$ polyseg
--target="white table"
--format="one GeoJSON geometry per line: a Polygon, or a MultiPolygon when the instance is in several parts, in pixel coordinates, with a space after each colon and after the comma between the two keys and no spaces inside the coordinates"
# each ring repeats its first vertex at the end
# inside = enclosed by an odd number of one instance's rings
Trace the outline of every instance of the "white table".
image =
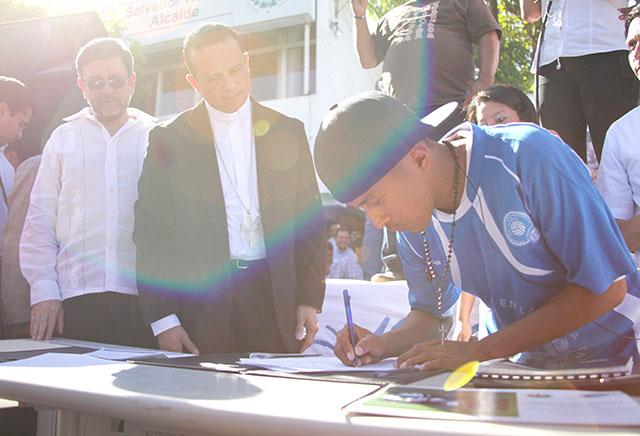
{"type": "MultiPolygon", "coordinates": [[[[342,406],[374,390],[376,386],[228,374],[123,363],[80,367],[0,367],[0,397],[63,410],[57,434],[67,436],[113,436],[117,435],[198,436],[209,434],[268,434],[393,435],[432,434],[457,435],[507,435],[516,434],[539,435],[563,434],[578,435],[603,432],[594,428],[542,427],[505,425],[486,423],[363,417],[346,418],[341,410],[342,406]],[[124,419],[123,432],[111,431],[121,425],[124,419]]],[[[610,431],[617,434],[637,434],[638,429],[619,429],[610,431]]],[[[437,378],[418,383],[424,385],[441,383],[437,378]]],[[[0,352],[4,341],[0,341],[0,352]]]]}

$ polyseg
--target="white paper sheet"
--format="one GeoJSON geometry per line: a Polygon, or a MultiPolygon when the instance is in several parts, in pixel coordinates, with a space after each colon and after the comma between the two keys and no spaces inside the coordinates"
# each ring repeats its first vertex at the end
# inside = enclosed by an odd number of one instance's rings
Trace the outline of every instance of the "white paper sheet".
{"type": "Polygon", "coordinates": [[[2,340],[2,352],[7,353],[11,352],[30,351],[45,350],[49,349],[64,348],[72,345],[63,345],[50,342],[46,341],[37,341],[29,339],[14,339],[10,340],[2,340]]]}
{"type": "Polygon", "coordinates": [[[98,358],[85,354],[80,354],[58,353],[53,352],[39,355],[34,357],[3,363],[0,366],[11,367],[29,367],[33,368],[42,367],[80,367],[116,364],[123,363],[98,358]]]}
{"type": "Polygon", "coordinates": [[[521,417],[520,421],[539,423],[578,424],[628,426],[640,426],[640,404],[625,393],[617,391],[568,391],[557,390],[550,392],[546,390],[536,391],[519,390],[517,394],[521,417]]]}
{"type": "Polygon", "coordinates": [[[284,358],[259,359],[243,358],[239,360],[241,364],[251,365],[273,370],[290,373],[337,372],[387,371],[397,370],[394,367],[395,358],[391,358],[383,360],[377,363],[359,367],[353,367],[344,365],[339,359],[334,356],[310,356],[306,357],[284,358]]]}
{"type": "Polygon", "coordinates": [[[106,348],[106,347],[88,354],[91,356],[103,359],[121,361],[132,359],[136,359],[153,356],[157,356],[159,357],[164,356],[169,358],[186,357],[193,356],[190,354],[166,352],[158,350],[130,350],[118,348],[106,348]]]}

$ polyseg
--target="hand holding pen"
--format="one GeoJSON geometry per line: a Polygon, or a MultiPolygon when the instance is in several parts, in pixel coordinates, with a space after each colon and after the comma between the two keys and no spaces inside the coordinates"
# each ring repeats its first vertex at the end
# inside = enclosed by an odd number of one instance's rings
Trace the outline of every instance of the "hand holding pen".
{"type": "Polygon", "coordinates": [[[357,356],[360,366],[366,365],[377,362],[384,358],[386,353],[383,342],[381,337],[364,328],[354,324],[354,329],[356,346],[353,347],[350,340],[348,326],[346,326],[337,333],[336,342],[334,349],[334,353],[345,365],[354,366],[354,360],[357,356]]]}
{"type": "MultiPolygon", "coordinates": [[[[346,326],[348,330],[349,336],[349,341],[352,349],[355,349],[357,343],[355,333],[355,328],[353,320],[351,305],[351,299],[348,290],[344,289],[343,292],[343,298],[345,310],[347,324],[346,326]]],[[[353,363],[356,367],[360,365],[359,360],[356,353],[352,359],[353,363]]]]}
{"type": "Polygon", "coordinates": [[[347,320],[347,324],[337,333],[334,354],[345,364],[351,366],[355,365],[358,366],[366,365],[381,360],[385,353],[381,337],[374,334],[370,331],[355,324],[351,312],[350,299],[347,290],[342,294],[345,299],[345,312],[347,320]]]}

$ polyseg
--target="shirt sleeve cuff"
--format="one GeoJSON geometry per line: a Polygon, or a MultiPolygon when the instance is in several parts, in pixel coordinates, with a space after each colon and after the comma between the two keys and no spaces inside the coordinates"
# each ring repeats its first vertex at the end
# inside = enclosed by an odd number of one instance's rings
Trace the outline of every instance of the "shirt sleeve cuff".
{"type": "Polygon", "coordinates": [[[150,324],[153,333],[156,337],[162,333],[174,327],[182,325],[181,324],[179,319],[176,314],[172,314],[165,317],[150,324]]]}
{"type": "Polygon", "coordinates": [[[30,298],[31,304],[32,306],[40,302],[50,300],[56,300],[61,301],[62,297],[60,293],[58,283],[54,280],[50,280],[41,280],[33,283],[31,287],[30,298]]]}

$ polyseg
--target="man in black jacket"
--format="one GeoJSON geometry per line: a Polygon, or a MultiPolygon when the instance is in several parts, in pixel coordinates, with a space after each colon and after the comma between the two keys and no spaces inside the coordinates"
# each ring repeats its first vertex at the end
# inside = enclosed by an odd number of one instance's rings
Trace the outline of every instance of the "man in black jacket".
{"type": "Polygon", "coordinates": [[[231,29],[221,24],[203,24],[186,37],[183,49],[189,72],[186,80],[205,98],[199,104],[151,132],[149,148],[139,186],[139,199],[136,205],[134,239],[137,246],[137,280],[144,315],[163,350],[197,352],[300,351],[311,345],[318,329],[316,314],[321,308],[324,296],[324,222],[319,194],[304,128],[301,122],[262,106],[250,97],[251,84],[248,53],[242,53],[239,36],[231,29]]]}

